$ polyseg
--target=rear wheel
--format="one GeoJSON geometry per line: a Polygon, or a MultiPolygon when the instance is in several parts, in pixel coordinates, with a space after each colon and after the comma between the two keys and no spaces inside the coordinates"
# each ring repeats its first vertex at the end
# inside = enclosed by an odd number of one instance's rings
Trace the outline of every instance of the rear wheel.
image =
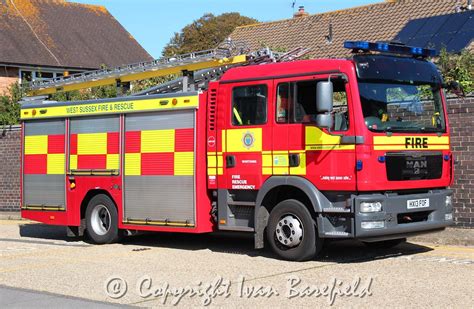
{"type": "Polygon", "coordinates": [[[107,196],[103,194],[100,194],[93,197],[88,204],[86,211],[86,221],[87,233],[91,240],[98,244],[106,244],[116,242],[119,240],[118,218],[117,210],[113,201],[107,196]]]}
{"type": "Polygon", "coordinates": [[[271,212],[267,229],[267,239],[274,252],[280,257],[286,260],[301,261],[312,259],[321,251],[322,243],[317,234],[316,225],[310,213],[304,204],[296,200],[291,199],[280,202],[271,212]]]}
{"type": "Polygon", "coordinates": [[[372,242],[364,242],[364,244],[370,248],[377,249],[389,249],[394,247],[405,242],[406,242],[406,238],[401,238],[399,239],[395,239],[382,241],[372,242]]]}

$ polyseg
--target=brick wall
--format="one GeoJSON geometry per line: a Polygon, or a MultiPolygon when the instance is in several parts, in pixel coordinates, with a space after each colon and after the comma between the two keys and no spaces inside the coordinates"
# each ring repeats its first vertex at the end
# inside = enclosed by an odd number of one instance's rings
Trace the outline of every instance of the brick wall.
{"type": "Polygon", "coordinates": [[[0,211],[10,211],[19,210],[20,198],[20,153],[21,149],[20,144],[21,135],[19,125],[5,130],[0,129],[0,211]]]}
{"type": "Polygon", "coordinates": [[[0,95],[2,95],[6,93],[10,85],[18,81],[18,68],[14,68],[10,67],[0,66],[0,95]]]}
{"type": "MultiPolygon", "coordinates": [[[[455,221],[457,226],[474,228],[474,96],[462,99],[448,99],[448,110],[451,129],[451,141],[455,159],[458,163],[455,167],[455,182],[453,186],[454,191],[455,221]]],[[[0,134],[0,211],[5,211],[18,210],[20,193],[19,191],[20,149],[20,133],[16,127],[11,130],[6,130],[5,135],[0,134]]]]}
{"type": "Polygon", "coordinates": [[[464,227],[469,227],[474,228],[474,96],[462,99],[448,99],[448,111],[451,130],[451,143],[456,164],[455,167],[455,182],[453,186],[454,192],[455,216],[456,225],[464,227]]]}

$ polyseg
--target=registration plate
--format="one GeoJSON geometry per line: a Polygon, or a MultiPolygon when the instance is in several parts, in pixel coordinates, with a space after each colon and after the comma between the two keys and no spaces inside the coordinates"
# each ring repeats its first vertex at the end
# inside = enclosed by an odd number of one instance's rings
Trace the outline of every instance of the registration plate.
{"type": "Polygon", "coordinates": [[[413,209],[429,207],[429,200],[427,197],[426,199],[422,199],[408,200],[407,203],[407,208],[409,209],[413,209]]]}

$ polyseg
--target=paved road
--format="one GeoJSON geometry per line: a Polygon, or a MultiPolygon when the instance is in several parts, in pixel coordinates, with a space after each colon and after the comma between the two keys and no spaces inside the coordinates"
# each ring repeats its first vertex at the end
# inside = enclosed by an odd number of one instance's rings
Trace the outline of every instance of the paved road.
{"type": "Polygon", "coordinates": [[[40,292],[22,289],[6,287],[0,286],[0,307],[12,309],[17,308],[29,308],[33,307],[38,308],[78,308],[91,307],[100,309],[104,308],[114,308],[118,306],[116,304],[104,303],[54,294],[45,292],[40,292]]]}
{"type": "MultiPolygon", "coordinates": [[[[390,250],[370,250],[355,241],[334,242],[328,245],[321,259],[303,263],[279,261],[267,250],[262,251],[254,250],[251,237],[243,235],[182,235],[162,233],[130,237],[120,244],[98,246],[79,240],[66,239],[64,228],[19,221],[0,221],[0,285],[4,286],[78,297],[83,299],[60,299],[74,307],[76,301],[92,300],[98,302],[149,307],[178,304],[185,306],[200,306],[204,305],[236,307],[251,306],[279,307],[296,306],[313,307],[317,306],[352,307],[382,306],[399,307],[405,306],[442,307],[471,307],[474,302],[474,247],[434,246],[418,243],[408,243],[390,250]]],[[[18,301],[31,299],[31,295],[15,291],[18,301]]],[[[0,307],[6,307],[5,294],[0,288],[0,307]]]]}

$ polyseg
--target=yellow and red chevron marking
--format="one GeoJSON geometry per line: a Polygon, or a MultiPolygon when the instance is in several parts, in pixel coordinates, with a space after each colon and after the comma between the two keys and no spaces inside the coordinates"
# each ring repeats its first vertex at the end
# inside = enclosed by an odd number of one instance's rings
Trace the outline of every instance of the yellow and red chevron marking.
{"type": "Polygon", "coordinates": [[[189,129],[146,130],[140,131],[130,131],[126,132],[125,143],[125,176],[152,175],[194,175],[194,129],[189,129]]]}
{"type": "Polygon", "coordinates": [[[119,170],[119,132],[110,132],[108,133],[88,133],[70,134],[70,170],[93,169],[110,169],[119,170]]]}
{"type": "Polygon", "coordinates": [[[65,174],[65,137],[63,133],[58,135],[35,135],[25,136],[24,149],[24,174],[65,174]]]}

